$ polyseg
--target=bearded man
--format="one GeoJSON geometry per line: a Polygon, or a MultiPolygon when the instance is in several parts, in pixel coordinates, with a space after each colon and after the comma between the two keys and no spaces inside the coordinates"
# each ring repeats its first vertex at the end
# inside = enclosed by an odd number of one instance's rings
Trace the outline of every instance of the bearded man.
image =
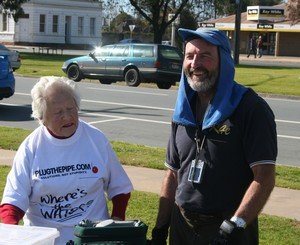
{"type": "Polygon", "coordinates": [[[169,245],[234,244],[258,244],[259,240],[258,229],[258,215],[265,204],[275,184],[275,163],[277,155],[277,148],[276,127],[274,115],[268,104],[251,89],[245,87],[234,81],[235,70],[228,38],[223,32],[216,29],[201,28],[197,30],[179,29],[179,33],[185,43],[185,51],[182,74],[172,122],[171,135],[169,140],[165,164],[167,169],[162,186],[157,222],[152,232],[151,244],[165,244],[170,226],[169,245]]]}

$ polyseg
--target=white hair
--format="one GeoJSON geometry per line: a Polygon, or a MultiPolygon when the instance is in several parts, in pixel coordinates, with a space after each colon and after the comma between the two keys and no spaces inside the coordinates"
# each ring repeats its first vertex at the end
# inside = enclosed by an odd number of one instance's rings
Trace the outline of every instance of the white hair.
{"type": "Polygon", "coordinates": [[[78,110],[80,106],[80,96],[76,88],[75,82],[64,77],[48,76],[44,76],[46,77],[41,77],[37,83],[34,86],[31,91],[32,103],[32,117],[39,120],[40,124],[43,124],[44,120],[43,121],[44,114],[46,111],[47,104],[46,101],[46,95],[49,88],[58,88],[63,91],[69,92],[73,98],[76,104],[78,110]]]}

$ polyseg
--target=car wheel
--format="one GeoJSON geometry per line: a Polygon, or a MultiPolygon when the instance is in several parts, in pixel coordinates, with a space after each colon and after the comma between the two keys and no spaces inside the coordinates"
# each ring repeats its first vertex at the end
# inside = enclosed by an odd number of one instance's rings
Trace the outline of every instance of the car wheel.
{"type": "Polygon", "coordinates": [[[157,82],[157,87],[160,89],[170,89],[172,85],[172,82],[157,82]]]}
{"type": "Polygon", "coordinates": [[[141,82],[140,79],[139,73],[136,69],[132,68],[133,69],[130,69],[126,72],[125,77],[125,81],[128,86],[132,86],[135,87],[139,86],[140,82],[141,82]]]}
{"type": "Polygon", "coordinates": [[[73,64],[69,66],[67,70],[67,74],[68,78],[73,80],[77,82],[78,82],[82,79],[82,75],[80,70],[78,66],[79,65],[73,64]]]}
{"type": "Polygon", "coordinates": [[[108,85],[112,83],[112,81],[110,80],[100,80],[98,81],[102,84],[107,84],[108,85]]]}

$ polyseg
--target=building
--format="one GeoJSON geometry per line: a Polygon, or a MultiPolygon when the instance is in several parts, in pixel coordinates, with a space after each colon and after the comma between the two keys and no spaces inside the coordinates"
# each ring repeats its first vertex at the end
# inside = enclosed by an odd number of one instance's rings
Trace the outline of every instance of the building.
{"type": "Polygon", "coordinates": [[[0,13],[0,41],[4,43],[16,44],[37,45],[43,46],[48,45],[75,45],[84,46],[89,45],[93,46],[101,44],[102,14],[102,9],[100,4],[95,2],[83,0],[30,0],[30,1],[21,5],[25,13],[16,24],[10,14],[0,13]]]}
{"type": "MultiPolygon", "coordinates": [[[[247,46],[250,36],[254,35],[256,38],[261,34],[263,38],[263,54],[278,56],[300,56],[300,20],[296,20],[292,21],[287,18],[287,4],[279,4],[281,5],[269,6],[250,6],[247,8],[247,12],[241,13],[240,40],[240,53],[247,53],[247,46]]],[[[235,20],[235,15],[231,15],[226,17],[199,23],[199,27],[214,27],[218,29],[226,31],[233,48],[234,42],[235,20]]]]}

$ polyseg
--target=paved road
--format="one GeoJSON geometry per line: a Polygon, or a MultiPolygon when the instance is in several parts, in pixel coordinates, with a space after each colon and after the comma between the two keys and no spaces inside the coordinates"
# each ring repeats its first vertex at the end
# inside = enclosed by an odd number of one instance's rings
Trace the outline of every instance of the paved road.
{"type": "MultiPolygon", "coordinates": [[[[101,129],[108,136],[110,140],[119,140],[127,142],[162,147],[166,147],[170,131],[170,122],[177,93],[177,90],[163,90],[140,87],[136,88],[112,85],[102,85],[98,83],[78,83],[79,88],[82,95],[82,102],[80,116],[86,121],[101,129]]],[[[279,151],[278,162],[282,164],[300,166],[300,153],[299,149],[300,135],[300,100],[291,100],[275,98],[265,98],[273,109],[277,119],[279,151]]],[[[17,81],[16,92],[14,96],[0,102],[0,125],[11,126],[23,128],[34,129],[38,124],[30,118],[31,108],[30,90],[37,79],[17,77],[17,81]]]]}

